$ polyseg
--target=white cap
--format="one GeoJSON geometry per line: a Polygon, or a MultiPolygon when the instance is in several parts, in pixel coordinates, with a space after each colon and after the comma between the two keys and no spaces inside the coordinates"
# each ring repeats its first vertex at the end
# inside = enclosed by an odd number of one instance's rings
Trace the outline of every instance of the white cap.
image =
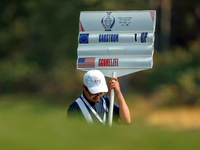
{"type": "Polygon", "coordinates": [[[88,71],[87,73],[85,73],[84,77],[83,81],[84,79],[84,84],[92,94],[94,94],[102,92],[108,92],[108,88],[106,82],[105,77],[101,71],[97,70],[92,70],[88,71]]]}

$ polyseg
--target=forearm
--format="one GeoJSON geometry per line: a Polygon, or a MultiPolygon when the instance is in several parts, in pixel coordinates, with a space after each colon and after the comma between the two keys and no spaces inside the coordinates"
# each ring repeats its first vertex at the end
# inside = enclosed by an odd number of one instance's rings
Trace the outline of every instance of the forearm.
{"type": "Polygon", "coordinates": [[[119,110],[120,121],[122,121],[122,123],[130,124],[131,122],[131,118],[129,109],[121,92],[121,91],[117,93],[116,94],[118,100],[119,110]]]}
{"type": "Polygon", "coordinates": [[[126,123],[127,124],[131,123],[131,121],[130,112],[128,107],[121,92],[119,83],[117,78],[113,77],[111,81],[110,82],[110,90],[114,89],[116,95],[118,100],[119,110],[119,114],[120,120],[122,123],[126,123]]]}

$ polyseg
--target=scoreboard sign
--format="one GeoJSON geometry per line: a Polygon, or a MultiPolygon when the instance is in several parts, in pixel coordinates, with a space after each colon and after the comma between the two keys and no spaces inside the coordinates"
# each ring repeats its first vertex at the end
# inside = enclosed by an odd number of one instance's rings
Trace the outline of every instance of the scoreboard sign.
{"type": "Polygon", "coordinates": [[[117,77],[118,77],[146,69],[152,68],[153,64],[154,42],[155,25],[156,17],[156,11],[83,11],[80,13],[79,28],[78,45],[77,52],[78,56],[77,63],[77,69],[87,71],[92,69],[96,69],[102,71],[104,75],[108,77],[112,77],[112,73],[116,72],[117,77]]]}

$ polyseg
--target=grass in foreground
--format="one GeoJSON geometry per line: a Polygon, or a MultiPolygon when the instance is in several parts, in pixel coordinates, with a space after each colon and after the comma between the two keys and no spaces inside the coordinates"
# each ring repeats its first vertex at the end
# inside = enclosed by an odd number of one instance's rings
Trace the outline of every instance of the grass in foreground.
{"type": "Polygon", "coordinates": [[[66,110],[67,106],[61,106],[51,103],[49,104],[40,100],[32,99],[31,101],[25,100],[17,101],[5,97],[0,100],[0,150],[38,150],[42,150],[46,149],[50,150],[69,149],[81,149],[86,150],[95,149],[99,150],[103,149],[112,150],[132,149],[143,150],[160,150],[179,149],[186,150],[190,149],[195,150],[199,150],[200,147],[198,143],[200,140],[200,134],[198,130],[188,131],[190,130],[175,131],[153,127],[149,127],[144,125],[143,121],[139,120],[133,120],[132,124],[128,126],[119,125],[113,124],[113,127],[92,126],[84,124],[80,122],[68,122],[66,118],[66,110]]]}

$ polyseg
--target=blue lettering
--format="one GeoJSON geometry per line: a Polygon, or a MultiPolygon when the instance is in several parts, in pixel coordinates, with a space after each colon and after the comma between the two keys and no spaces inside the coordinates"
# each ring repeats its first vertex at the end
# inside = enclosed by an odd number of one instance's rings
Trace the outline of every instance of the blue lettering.
{"type": "Polygon", "coordinates": [[[119,34],[116,34],[116,41],[114,42],[118,42],[119,40],[118,41],[119,34]]]}
{"type": "Polygon", "coordinates": [[[114,40],[113,36],[110,36],[110,40],[113,41],[114,41],[114,40]]]}
{"type": "Polygon", "coordinates": [[[146,43],[146,39],[148,34],[146,31],[145,33],[141,33],[141,43],[146,43]]]}
{"type": "Polygon", "coordinates": [[[100,34],[99,37],[99,42],[119,42],[119,34],[100,34]]]}
{"type": "Polygon", "coordinates": [[[104,36],[104,40],[102,41],[106,42],[106,33],[104,36]]]}
{"type": "Polygon", "coordinates": [[[101,33],[99,36],[99,42],[101,42],[102,41],[101,37],[101,33]]]}

